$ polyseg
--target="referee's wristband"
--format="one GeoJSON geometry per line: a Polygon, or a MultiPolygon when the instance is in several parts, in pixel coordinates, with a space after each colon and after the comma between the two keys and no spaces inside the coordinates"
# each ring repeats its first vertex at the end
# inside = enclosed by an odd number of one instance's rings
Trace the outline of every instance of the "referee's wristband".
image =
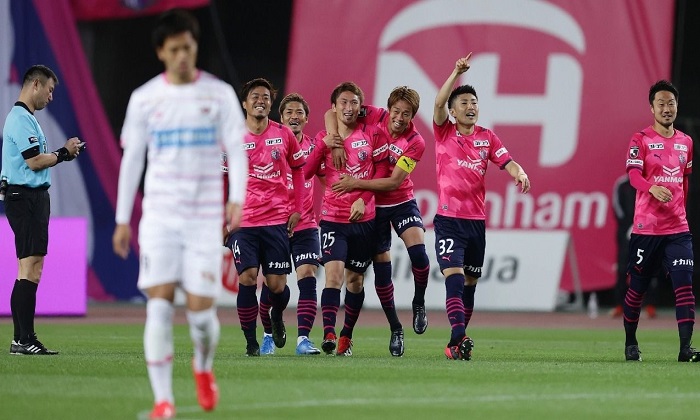
{"type": "Polygon", "coordinates": [[[57,156],[57,164],[67,160],[70,157],[69,152],[65,147],[61,147],[63,148],[58,149],[52,153],[57,156]]]}

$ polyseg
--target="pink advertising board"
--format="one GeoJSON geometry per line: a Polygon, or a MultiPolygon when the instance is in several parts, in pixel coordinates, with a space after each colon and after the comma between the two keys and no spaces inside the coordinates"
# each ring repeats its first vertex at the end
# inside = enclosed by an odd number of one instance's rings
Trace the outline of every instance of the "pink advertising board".
{"type": "MultiPolygon", "coordinates": [[[[457,59],[472,51],[471,68],[459,83],[474,85],[479,96],[480,110],[479,124],[494,130],[530,177],[533,187],[531,194],[520,195],[508,175],[492,166],[487,177],[487,229],[527,232],[568,231],[575,250],[583,291],[613,287],[616,260],[615,225],[610,199],[615,180],[625,172],[626,147],[632,135],[654,122],[647,99],[649,86],[660,78],[670,78],[674,2],[649,0],[629,1],[435,0],[415,1],[393,0],[322,1],[295,0],[285,91],[302,93],[312,107],[307,132],[312,135],[322,128],[322,115],[330,105],[330,93],[338,83],[352,79],[364,89],[366,103],[385,106],[389,92],[398,85],[409,85],[421,94],[421,106],[414,121],[428,143],[424,157],[412,175],[418,200],[427,226],[431,230],[437,202],[432,121],[433,100],[457,59]]],[[[568,262],[560,286],[567,291],[573,289],[568,262]]],[[[493,250],[516,253],[519,249],[493,250]]]]}
{"type": "MultiPolygon", "coordinates": [[[[45,315],[82,316],[86,314],[87,304],[87,222],[81,218],[51,218],[49,228],[49,245],[41,280],[37,293],[36,315],[45,315]]],[[[17,274],[17,263],[13,233],[6,219],[3,215],[0,219],[0,316],[10,315],[10,297],[17,274]]]]}

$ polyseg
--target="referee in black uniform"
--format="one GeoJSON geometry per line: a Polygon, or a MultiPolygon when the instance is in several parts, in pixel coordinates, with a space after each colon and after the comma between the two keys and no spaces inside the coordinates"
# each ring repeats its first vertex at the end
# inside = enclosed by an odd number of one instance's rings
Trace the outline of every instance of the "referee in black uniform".
{"type": "Polygon", "coordinates": [[[24,75],[19,97],[7,116],[3,129],[2,168],[0,175],[0,192],[4,193],[5,212],[15,237],[16,254],[18,259],[18,275],[12,291],[10,303],[14,326],[14,335],[10,348],[10,354],[33,355],[51,355],[59,353],[48,349],[38,340],[34,330],[34,320],[36,304],[36,294],[48,245],[48,229],[50,210],[50,200],[48,190],[51,184],[49,168],[77,157],[83,144],[77,137],[69,138],[64,146],[53,152],[48,152],[46,138],[34,115],[36,111],[43,109],[53,98],[53,92],[58,80],[54,72],[46,66],[36,65],[29,68],[24,75]]]}

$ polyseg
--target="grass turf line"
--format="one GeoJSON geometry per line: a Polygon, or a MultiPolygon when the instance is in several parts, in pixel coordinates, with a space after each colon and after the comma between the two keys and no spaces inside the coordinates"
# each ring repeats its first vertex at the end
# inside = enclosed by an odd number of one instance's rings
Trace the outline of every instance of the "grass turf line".
{"type": "MultiPolygon", "coordinates": [[[[358,327],[355,332],[352,358],[294,355],[294,337],[289,337],[287,346],[270,357],[244,358],[245,342],[237,326],[223,326],[215,368],[221,394],[220,404],[213,413],[204,413],[197,405],[191,371],[191,345],[186,325],[175,326],[174,388],[179,419],[281,418],[288,419],[443,418],[450,416],[477,418],[561,419],[633,417],[637,419],[684,418],[700,409],[700,390],[697,385],[700,365],[677,363],[677,334],[674,329],[638,332],[644,361],[640,363],[623,362],[623,331],[546,329],[470,328],[469,333],[476,342],[472,362],[448,361],[442,353],[450,332],[445,328],[430,328],[422,337],[406,331],[406,352],[403,358],[392,358],[388,352],[389,330],[385,327],[358,327]]],[[[52,357],[0,355],[1,418],[102,419],[144,419],[152,405],[152,396],[143,361],[142,325],[90,325],[50,324],[40,326],[41,340],[62,354],[52,357]]],[[[0,324],[3,337],[11,337],[11,325],[0,324]]],[[[311,338],[320,345],[320,328],[315,328],[311,338]]]]}

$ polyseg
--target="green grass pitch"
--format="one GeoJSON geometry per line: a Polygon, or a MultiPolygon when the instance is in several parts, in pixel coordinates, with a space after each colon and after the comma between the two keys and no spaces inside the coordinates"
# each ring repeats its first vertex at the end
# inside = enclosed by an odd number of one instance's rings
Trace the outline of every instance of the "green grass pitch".
{"type": "MultiPolygon", "coordinates": [[[[700,365],[677,363],[677,334],[671,321],[668,330],[639,331],[643,363],[623,362],[623,330],[510,329],[469,327],[475,343],[472,362],[446,360],[442,353],[449,333],[446,327],[432,327],[421,337],[407,329],[405,357],[393,359],[388,352],[389,328],[357,326],[353,357],[294,356],[294,337],[272,357],[244,358],[245,344],[238,326],[222,325],[222,338],[214,367],[222,397],[215,412],[203,413],[197,404],[191,372],[191,345],[186,325],[175,326],[176,348],[174,371],[174,389],[179,419],[431,419],[456,418],[483,419],[688,419],[700,416],[700,365]]],[[[62,354],[54,357],[9,356],[10,323],[3,322],[0,327],[8,348],[0,355],[0,419],[146,419],[153,402],[143,358],[141,325],[46,324],[38,320],[40,338],[62,354]]],[[[320,345],[319,327],[311,337],[320,345]]]]}

